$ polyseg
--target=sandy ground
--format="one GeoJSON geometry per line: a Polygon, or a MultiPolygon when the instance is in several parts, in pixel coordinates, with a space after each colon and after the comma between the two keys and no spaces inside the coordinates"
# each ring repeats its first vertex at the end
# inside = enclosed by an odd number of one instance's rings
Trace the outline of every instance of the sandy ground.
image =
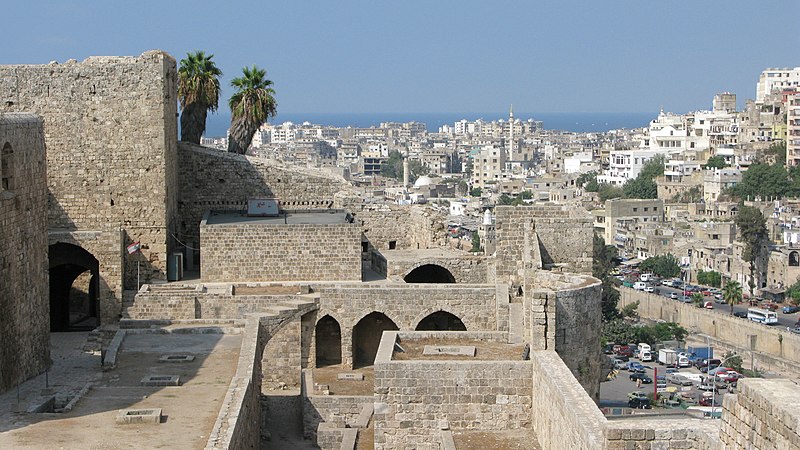
{"type": "Polygon", "coordinates": [[[401,352],[395,351],[392,360],[445,360],[484,361],[488,360],[503,361],[521,361],[525,344],[508,344],[465,339],[405,339],[400,344],[405,351],[401,352]],[[441,355],[432,355],[422,356],[425,345],[448,346],[473,346],[477,349],[475,356],[441,355]]]}
{"type": "Polygon", "coordinates": [[[236,366],[241,340],[239,335],[204,334],[166,335],[147,334],[143,335],[129,335],[123,344],[116,370],[101,372],[98,365],[91,370],[86,367],[78,367],[71,381],[82,376],[95,384],[70,412],[61,414],[52,413],[40,414],[17,413],[1,416],[0,448],[71,449],[153,449],[163,448],[200,449],[204,448],[236,366]],[[131,408],[162,408],[164,417],[159,425],[119,425],[114,422],[119,409],[131,408]],[[139,384],[144,375],[181,375],[182,385],[177,387],[146,387],[139,384]],[[195,355],[195,361],[188,363],[157,363],[158,357],[168,353],[189,353],[195,355]]]}
{"type": "Polygon", "coordinates": [[[315,384],[322,385],[329,385],[329,390],[331,395],[374,395],[374,370],[372,366],[363,367],[356,370],[352,370],[343,365],[332,365],[313,369],[313,379],[315,384]],[[352,380],[338,380],[338,373],[362,373],[365,379],[360,381],[352,380]]]}

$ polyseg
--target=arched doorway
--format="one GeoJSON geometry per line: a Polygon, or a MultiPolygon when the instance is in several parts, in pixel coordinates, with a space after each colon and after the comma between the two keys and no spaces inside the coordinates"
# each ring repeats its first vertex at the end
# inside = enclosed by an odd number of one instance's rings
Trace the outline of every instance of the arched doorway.
{"type": "Polygon", "coordinates": [[[455,283],[455,279],[451,272],[445,268],[434,264],[425,264],[414,269],[404,277],[404,281],[408,283],[455,283]]]}
{"type": "Polygon", "coordinates": [[[381,312],[372,312],[360,320],[353,329],[352,344],[353,342],[353,356],[354,366],[357,367],[372,365],[375,359],[383,331],[395,331],[399,329],[394,322],[381,312]]]}
{"type": "Polygon", "coordinates": [[[99,262],[93,255],[79,246],[63,243],[59,243],[49,246],[50,310],[51,331],[83,331],[93,329],[99,325],[97,306],[99,283],[99,262]]]}
{"type": "Polygon", "coordinates": [[[457,316],[445,311],[438,311],[427,316],[420,321],[415,330],[416,331],[467,331],[467,330],[463,322],[457,316]]]}
{"type": "Polygon", "coordinates": [[[328,314],[317,322],[315,330],[316,367],[322,367],[330,365],[342,364],[341,341],[341,329],[339,323],[328,314]]]}

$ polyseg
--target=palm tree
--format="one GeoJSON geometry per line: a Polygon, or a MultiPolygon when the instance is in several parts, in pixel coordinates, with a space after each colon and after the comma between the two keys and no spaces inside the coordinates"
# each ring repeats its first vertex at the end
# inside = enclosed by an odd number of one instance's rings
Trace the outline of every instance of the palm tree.
{"type": "Polygon", "coordinates": [[[250,68],[243,68],[243,76],[232,80],[231,85],[237,90],[228,102],[232,113],[230,134],[229,138],[228,151],[234,153],[245,154],[251,143],[254,135],[258,128],[271,117],[275,117],[277,104],[274,97],[275,91],[271,87],[273,82],[265,78],[267,72],[254,66],[250,68]]]}
{"type": "Polygon", "coordinates": [[[726,303],[730,304],[731,314],[733,314],[733,310],[734,304],[740,303],[742,300],[742,288],[740,284],[736,281],[729,281],[723,288],[722,295],[726,303]]]}
{"type": "Polygon", "coordinates": [[[703,294],[699,292],[696,292],[692,294],[691,299],[694,305],[698,307],[702,307],[704,302],[704,298],[703,294]]]}
{"type": "Polygon", "coordinates": [[[219,77],[223,74],[212,60],[214,55],[207,55],[202,51],[195,51],[187,54],[187,58],[181,60],[178,72],[178,95],[181,108],[181,141],[199,144],[206,127],[207,110],[215,111],[218,107],[220,88],[219,77]]]}

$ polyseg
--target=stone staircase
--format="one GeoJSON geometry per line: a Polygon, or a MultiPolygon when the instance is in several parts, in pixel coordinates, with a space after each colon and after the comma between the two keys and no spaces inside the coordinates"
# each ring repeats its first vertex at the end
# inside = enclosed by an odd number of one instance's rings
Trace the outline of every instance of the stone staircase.
{"type": "Polygon", "coordinates": [[[103,337],[100,328],[95,328],[94,330],[90,331],[87,335],[86,341],[83,345],[82,350],[88,353],[95,353],[99,355],[101,351],[103,337]]]}

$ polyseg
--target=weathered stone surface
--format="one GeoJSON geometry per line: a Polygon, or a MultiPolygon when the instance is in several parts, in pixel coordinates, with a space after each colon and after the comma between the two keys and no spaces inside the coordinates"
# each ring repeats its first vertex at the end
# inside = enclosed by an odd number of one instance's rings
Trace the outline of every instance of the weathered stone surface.
{"type": "Polygon", "coordinates": [[[47,209],[47,198],[45,142],[41,118],[31,114],[0,114],[0,156],[3,162],[1,170],[3,182],[0,189],[0,393],[44,371],[50,363],[49,342],[48,262],[46,225],[47,209]]]}

